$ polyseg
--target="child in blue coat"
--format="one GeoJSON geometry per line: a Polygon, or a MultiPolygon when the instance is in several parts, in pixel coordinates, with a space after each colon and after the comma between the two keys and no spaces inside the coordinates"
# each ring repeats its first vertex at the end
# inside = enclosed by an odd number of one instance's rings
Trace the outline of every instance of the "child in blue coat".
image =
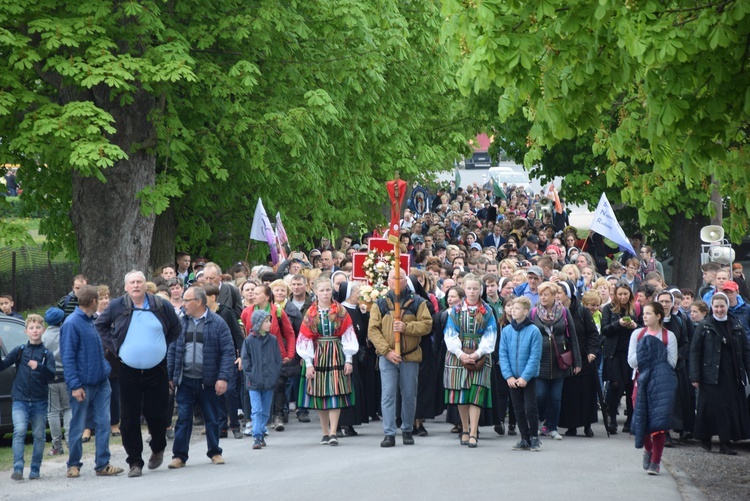
{"type": "Polygon", "coordinates": [[[542,334],[528,317],[531,307],[530,299],[524,297],[514,299],[510,305],[512,319],[511,324],[503,328],[498,350],[502,375],[507,380],[519,430],[522,438],[512,449],[519,451],[527,450],[538,451],[542,448],[538,436],[538,416],[536,394],[536,379],[538,375],[542,351],[542,334]]]}

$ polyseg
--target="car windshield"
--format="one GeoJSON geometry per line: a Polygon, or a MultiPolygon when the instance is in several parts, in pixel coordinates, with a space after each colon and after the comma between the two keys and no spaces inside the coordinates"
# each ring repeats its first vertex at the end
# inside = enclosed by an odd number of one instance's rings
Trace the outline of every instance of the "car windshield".
{"type": "Polygon", "coordinates": [[[0,340],[2,340],[2,344],[6,354],[18,345],[25,344],[28,340],[28,339],[24,331],[25,329],[23,324],[19,324],[15,322],[6,320],[7,321],[0,321],[0,340]]]}

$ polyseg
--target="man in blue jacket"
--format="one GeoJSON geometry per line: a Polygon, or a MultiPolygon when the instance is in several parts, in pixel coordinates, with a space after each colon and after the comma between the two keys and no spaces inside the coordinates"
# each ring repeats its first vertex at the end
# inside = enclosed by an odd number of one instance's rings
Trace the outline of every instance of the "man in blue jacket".
{"type": "Polygon", "coordinates": [[[193,412],[196,404],[200,405],[204,418],[208,450],[207,455],[214,464],[223,464],[222,450],[219,446],[219,397],[226,392],[228,380],[234,376],[235,349],[229,327],[221,317],[207,308],[207,297],[205,291],[198,287],[191,287],[185,291],[183,297],[186,316],[182,319],[182,332],[176,341],[170,345],[167,356],[168,375],[170,387],[177,388],[175,396],[178,407],[178,417],[175,427],[175,438],[173,446],[173,459],[167,468],[174,469],[185,466],[188,456],[189,443],[192,431],[193,412]]]}
{"type": "Polygon", "coordinates": [[[542,351],[542,334],[528,317],[532,304],[525,296],[514,299],[510,306],[512,319],[511,324],[503,328],[499,346],[499,357],[502,375],[507,380],[521,439],[512,449],[518,451],[540,451],[541,445],[538,436],[538,417],[536,393],[536,378],[539,374],[539,369],[542,351]]]}
{"type": "Polygon", "coordinates": [[[95,459],[95,471],[98,476],[111,476],[121,474],[123,469],[110,465],[109,439],[110,435],[110,404],[111,390],[108,377],[111,371],[109,363],[105,360],[103,345],[94,325],[93,315],[96,313],[98,304],[98,291],[95,286],[85,285],[77,291],[78,305],[72,314],[67,317],[61,328],[60,341],[60,353],[64,369],[65,382],[71,394],[70,400],[72,415],[68,439],[69,443],[68,478],[76,478],[80,476],[82,449],[82,434],[86,422],[87,412],[92,412],[94,417],[96,454],[95,459]]]}

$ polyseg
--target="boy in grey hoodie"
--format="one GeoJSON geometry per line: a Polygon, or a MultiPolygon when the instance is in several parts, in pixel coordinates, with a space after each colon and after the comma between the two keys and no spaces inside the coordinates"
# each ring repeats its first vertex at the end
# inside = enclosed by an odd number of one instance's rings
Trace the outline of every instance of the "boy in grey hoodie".
{"type": "Polygon", "coordinates": [[[282,363],[281,355],[276,337],[270,333],[271,325],[270,313],[262,310],[255,310],[251,317],[251,329],[248,336],[243,343],[241,355],[242,361],[242,368],[245,375],[246,387],[249,392],[252,410],[253,436],[254,440],[253,449],[260,449],[266,445],[264,438],[264,430],[270,415],[273,398],[282,363]]]}
{"type": "Polygon", "coordinates": [[[65,381],[62,361],[60,351],[60,327],[65,317],[64,310],[53,306],[45,312],[45,321],[48,325],[42,337],[42,341],[49,351],[54,355],[56,367],[56,376],[53,382],[49,382],[49,394],[47,418],[49,423],[52,440],[52,449],[48,454],[52,456],[64,454],[63,443],[63,430],[61,426],[61,417],[63,422],[65,433],[69,432],[72,415],[69,400],[70,396],[65,381]]]}

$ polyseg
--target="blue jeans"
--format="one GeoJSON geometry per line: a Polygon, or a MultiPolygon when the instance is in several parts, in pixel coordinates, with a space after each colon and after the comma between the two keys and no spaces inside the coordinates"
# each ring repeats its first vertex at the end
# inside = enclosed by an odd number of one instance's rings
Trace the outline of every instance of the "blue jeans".
{"type": "Polygon", "coordinates": [[[252,422],[253,438],[258,439],[263,437],[264,433],[267,429],[266,424],[270,416],[271,408],[274,399],[275,389],[267,390],[249,390],[249,397],[251,402],[252,412],[252,422]]]}
{"type": "Polygon", "coordinates": [[[553,380],[538,378],[536,381],[536,390],[539,421],[545,423],[549,431],[557,430],[561,405],[561,401],[564,378],[551,379],[553,380]]]}
{"type": "Polygon", "coordinates": [[[18,401],[14,400],[12,404],[13,433],[12,448],[14,460],[13,467],[14,471],[23,471],[24,465],[24,444],[29,422],[31,422],[33,438],[33,449],[31,463],[31,475],[38,476],[44,452],[45,442],[45,433],[48,405],[48,401],[18,401]]]}
{"type": "Polygon", "coordinates": [[[68,438],[69,452],[68,467],[75,466],[81,468],[82,446],[82,434],[86,424],[88,414],[92,413],[94,422],[96,455],[95,456],[95,468],[98,472],[109,464],[110,458],[109,440],[111,431],[110,424],[110,407],[111,389],[109,380],[105,379],[97,385],[84,385],[85,399],[79,403],[71,394],[70,403],[72,414],[70,429],[70,434],[68,438]]]}
{"type": "Polygon", "coordinates": [[[175,435],[173,446],[173,458],[180,458],[183,462],[187,462],[189,446],[193,423],[193,411],[196,403],[200,406],[204,419],[208,450],[206,455],[210,458],[223,452],[219,445],[219,429],[218,412],[219,400],[214,386],[204,387],[201,380],[189,378],[184,378],[176,390],[176,399],[178,410],[178,416],[174,431],[175,435]]]}
{"type": "Polygon", "coordinates": [[[419,362],[403,362],[397,365],[390,362],[383,356],[379,356],[379,364],[382,390],[381,399],[381,406],[384,434],[392,436],[396,435],[396,401],[400,389],[401,397],[401,408],[402,432],[412,432],[416,408],[419,362]]]}

